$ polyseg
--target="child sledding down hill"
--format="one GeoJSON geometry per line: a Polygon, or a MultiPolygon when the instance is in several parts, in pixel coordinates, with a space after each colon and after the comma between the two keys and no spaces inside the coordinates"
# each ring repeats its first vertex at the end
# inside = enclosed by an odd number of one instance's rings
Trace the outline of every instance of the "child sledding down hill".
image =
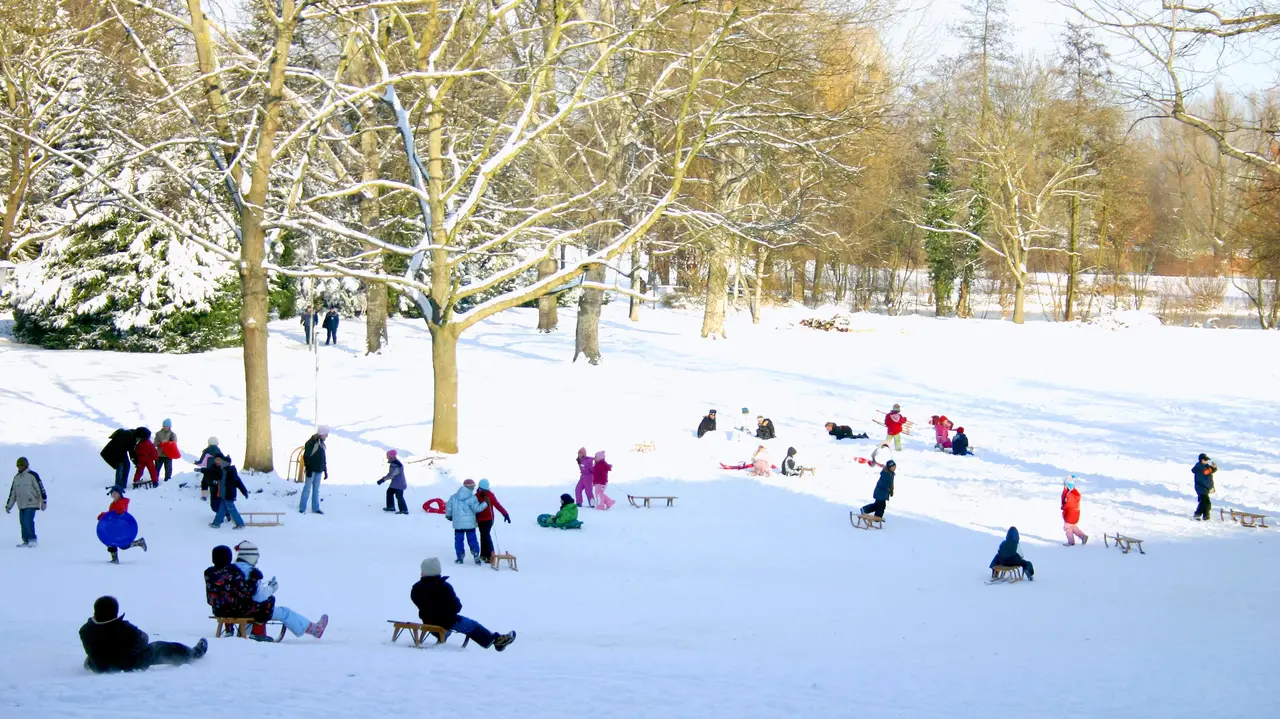
{"type": "Polygon", "coordinates": [[[1011,567],[1022,567],[1027,580],[1033,580],[1034,569],[1032,563],[1021,557],[1018,553],[1019,534],[1016,527],[1011,526],[1008,531],[1005,540],[1001,542],[996,555],[989,565],[994,579],[995,574],[994,568],[998,566],[1011,567]]]}
{"type": "Polygon", "coordinates": [[[582,522],[578,520],[578,507],[575,503],[573,497],[566,493],[560,496],[561,506],[556,515],[544,514],[537,516],[537,522],[540,527],[566,529],[576,529],[582,527],[582,522]]]}

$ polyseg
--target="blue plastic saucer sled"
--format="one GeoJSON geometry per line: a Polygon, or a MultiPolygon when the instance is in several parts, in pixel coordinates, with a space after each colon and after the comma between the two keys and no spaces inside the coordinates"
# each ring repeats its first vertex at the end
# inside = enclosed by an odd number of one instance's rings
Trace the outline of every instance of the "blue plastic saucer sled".
{"type": "Polygon", "coordinates": [[[119,514],[112,512],[107,512],[98,522],[96,531],[99,539],[106,547],[128,547],[136,538],[138,534],[138,525],[134,517],[130,513],[119,514]]]}

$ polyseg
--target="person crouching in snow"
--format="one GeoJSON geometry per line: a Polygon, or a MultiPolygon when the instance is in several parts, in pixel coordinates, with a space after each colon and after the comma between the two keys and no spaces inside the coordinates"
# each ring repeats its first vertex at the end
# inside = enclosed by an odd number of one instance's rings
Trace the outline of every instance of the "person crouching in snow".
{"type": "Polygon", "coordinates": [[[578,529],[583,525],[578,519],[578,507],[571,496],[566,493],[560,496],[561,506],[556,515],[544,514],[537,516],[537,522],[541,527],[565,529],[578,529]]]}
{"type": "Polygon", "coordinates": [[[1067,539],[1066,546],[1074,546],[1075,538],[1078,537],[1082,540],[1082,544],[1087,544],[1088,536],[1079,529],[1077,525],[1080,519],[1081,513],[1080,505],[1081,501],[1081,494],[1075,487],[1075,477],[1073,474],[1069,480],[1065,481],[1061,498],[1061,508],[1064,521],[1064,529],[1067,539]]]}
{"type": "Polygon", "coordinates": [[[954,455],[968,455],[972,454],[969,450],[969,440],[963,427],[957,427],[955,435],[952,440],[951,450],[954,455]]]}
{"type": "Polygon", "coordinates": [[[936,438],[935,449],[940,451],[952,448],[952,441],[949,435],[950,431],[953,427],[953,423],[944,415],[942,416],[932,416],[930,420],[930,425],[934,427],[936,438]]]}
{"type": "Polygon", "coordinates": [[[716,419],[717,414],[715,409],[711,409],[701,420],[696,432],[696,437],[701,438],[708,433],[715,432],[717,428],[716,419]]]}
{"type": "Polygon", "coordinates": [[[873,514],[877,517],[883,518],[887,502],[894,494],[894,482],[896,471],[896,462],[892,459],[887,462],[882,470],[873,492],[873,502],[862,507],[860,511],[862,515],[873,514]]]}
{"type": "Polygon", "coordinates": [[[504,634],[493,632],[471,619],[459,614],[462,605],[446,576],[441,576],[441,565],[438,558],[432,557],[422,561],[420,568],[420,579],[411,589],[410,598],[418,610],[420,620],[425,624],[441,627],[464,635],[483,648],[493,648],[501,652],[517,638],[515,630],[504,634]]]}
{"type": "Polygon", "coordinates": [[[767,440],[776,438],[776,429],[771,419],[762,416],[758,416],[757,421],[756,438],[763,440],[767,440]]]}
{"type": "Polygon", "coordinates": [[[616,503],[606,495],[605,491],[608,481],[608,476],[613,466],[606,461],[604,451],[599,451],[594,455],[593,474],[593,489],[596,501],[596,510],[608,510],[616,503]]]}
{"type": "Polygon", "coordinates": [[[482,479],[479,483],[475,498],[486,505],[476,516],[477,524],[480,535],[480,560],[486,563],[491,561],[494,551],[494,546],[491,533],[495,520],[494,509],[502,514],[506,523],[510,523],[510,517],[506,510],[498,501],[490,488],[490,482],[486,479],[482,479]]]}
{"type": "Polygon", "coordinates": [[[451,520],[455,535],[454,540],[457,565],[464,562],[464,551],[463,547],[464,537],[471,551],[475,564],[481,564],[480,551],[476,536],[477,522],[477,514],[487,508],[488,504],[479,500],[474,496],[475,482],[471,479],[466,479],[461,488],[446,502],[446,519],[451,520]]]}
{"type": "MultiPolygon", "coordinates": [[[[125,489],[121,487],[113,487],[108,494],[113,499],[107,511],[99,514],[96,519],[100,520],[109,512],[123,515],[128,511],[129,500],[124,497],[125,489]]],[[[145,553],[148,549],[144,538],[137,538],[127,547],[108,546],[107,548],[111,556],[110,563],[119,564],[118,554],[119,550],[137,547],[142,548],[145,553]]]]}
{"type": "Polygon", "coordinates": [[[782,461],[781,472],[784,476],[793,477],[800,476],[802,468],[797,465],[795,458],[797,451],[794,447],[788,447],[786,458],[782,461]]]}
{"type": "Polygon", "coordinates": [[[84,668],[96,673],[144,670],[156,665],[183,665],[199,659],[207,653],[208,643],[202,637],[193,648],[174,642],[150,642],[148,635],[126,620],[119,613],[118,601],[112,596],[102,596],[95,601],[92,617],[78,630],[86,656],[84,668]]]}
{"type": "Polygon", "coordinates": [[[236,545],[236,556],[234,565],[243,575],[245,582],[247,616],[255,620],[254,637],[265,637],[265,622],[269,620],[279,621],[293,634],[299,637],[305,634],[320,640],[328,624],[328,614],[323,614],[318,622],[313,622],[288,608],[277,604],[275,596],[278,586],[275,577],[263,582],[264,575],[257,566],[260,556],[258,548],[252,542],[244,541],[236,545]]]}
{"type": "Polygon", "coordinates": [[[759,445],[752,458],[752,468],[750,472],[751,476],[771,476],[772,472],[771,467],[771,462],[767,454],[767,448],[763,445],[759,445]]]}
{"type": "Polygon", "coordinates": [[[397,511],[398,514],[407,515],[408,511],[403,492],[407,487],[407,482],[403,465],[398,459],[396,450],[392,449],[385,452],[389,467],[388,473],[376,483],[380,485],[387,481],[391,481],[386,494],[386,506],[383,510],[388,512],[397,511]],[[393,500],[398,507],[398,511],[393,504],[393,500]]]}
{"type": "Polygon", "coordinates": [[[1214,475],[1217,470],[1216,465],[1207,454],[1201,453],[1198,458],[1198,462],[1193,466],[1194,488],[1198,499],[1198,503],[1193,517],[1198,521],[1202,519],[1206,521],[1210,520],[1211,503],[1210,496],[1215,490],[1214,475]]]}
{"type": "Polygon", "coordinates": [[[586,495],[588,506],[593,508],[594,504],[593,486],[594,480],[594,459],[588,453],[584,446],[578,450],[576,462],[578,466],[580,474],[579,480],[575,487],[575,502],[578,507],[582,506],[584,491],[586,495]]]}
{"type": "Polygon", "coordinates": [[[1022,567],[1027,580],[1033,580],[1034,569],[1032,563],[1021,557],[1018,552],[1019,534],[1016,527],[1010,526],[1005,539],[1000,544],[996,555],[988,566],[992,571],[992,578],[996,577],[994,567],[1000,566],[1009,567],[1022,567]]]}

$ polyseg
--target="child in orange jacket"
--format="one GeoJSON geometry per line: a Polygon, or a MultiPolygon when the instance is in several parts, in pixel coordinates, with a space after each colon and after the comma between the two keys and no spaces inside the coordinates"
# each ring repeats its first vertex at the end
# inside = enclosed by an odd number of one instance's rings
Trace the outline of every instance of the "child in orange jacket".
{"type": "Polygon", "coordinates": [[[1076,536],[1082,539],[1082,545],[1087,544],[1088,536],[1079,529],[1077,525],[1080,519],[1080,510],[1081,494],[1075,487],[1076,475],[1071,475],[1070,479],[1064,482],[1061,498],[1061,508],[1064,521],[1064,529],[1067,539],[1066,546],[1074,546],[1076,536]]]}
{"type": "MultiPolygon", "coordinates": [[[[123,487],[112,487],[109,493],[112,500],[108,510],[99,514],[96,519],[100,520],[109,512],[122,515],[128,512],[129,500],[123,496],[125,491],[123,487]]],[[[119,564],[118,550],[139,547],[146,553],[147,546],[144,538],[136,538],[128,547],[118,548],[114,546],[107,546],[111,557],[110,563],[119,564]]]]}

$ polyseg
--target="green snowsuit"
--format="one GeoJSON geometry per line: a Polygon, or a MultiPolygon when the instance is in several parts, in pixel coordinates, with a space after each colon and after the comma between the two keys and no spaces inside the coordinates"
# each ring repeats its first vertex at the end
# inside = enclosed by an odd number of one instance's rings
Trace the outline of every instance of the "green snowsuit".
{"type": "Polygon", "coordinates": [[[578,508],[576,504],[571,502],[563,506],[556,515],[541,515],[538,519],[539,526],[565,529],[574,529],[582,527],[582,522],[578,521],[578,508]]]}

